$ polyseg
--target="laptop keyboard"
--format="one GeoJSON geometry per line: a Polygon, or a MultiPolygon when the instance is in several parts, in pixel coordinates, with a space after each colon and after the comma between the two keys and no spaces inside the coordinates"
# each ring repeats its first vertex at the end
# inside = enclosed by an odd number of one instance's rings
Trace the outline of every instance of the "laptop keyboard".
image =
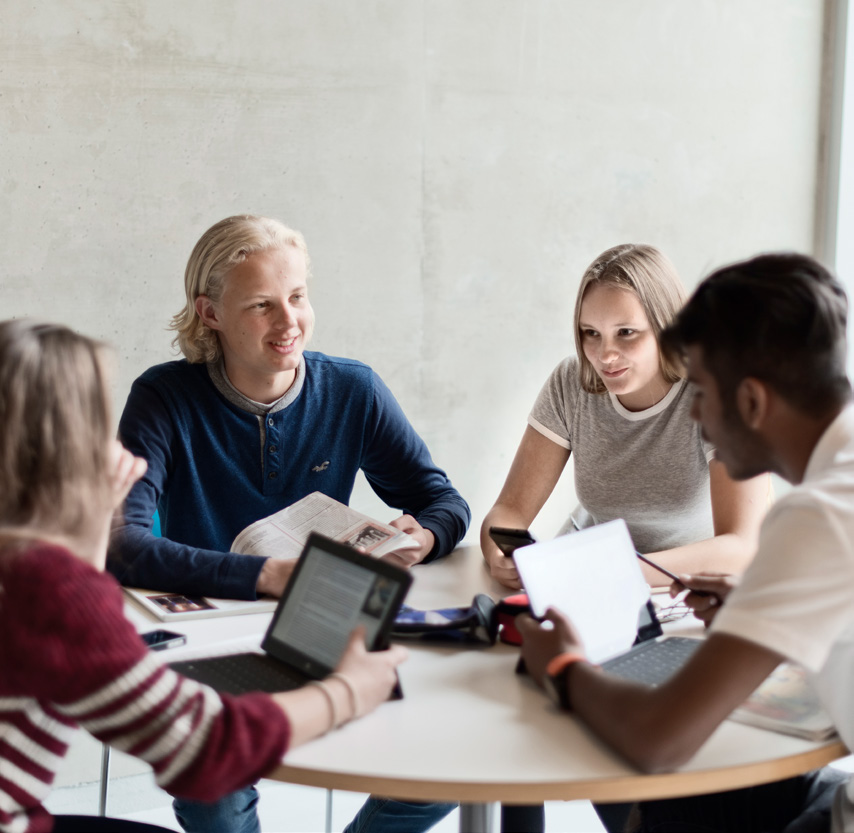
{"type": "Polygon", "coordinates": [[[622,678],[651,685],[658,685],[664,682],[680,669],[700,644],[702,640],[683,637],[669,637],[663,640],[647,642],[637,646],[628,652],[603,663],[602,668],[622,678]]]}
{"type": "Polygon", "coordinates": [[[254,653],[243,653],[170,663],[170,667],[178,673],[210,686],[220,692],[232,694],[241,694],[253,691],[273,692],[293,690],[302,687],[307,681],[306,677],[275,659],[267,655],[254,653]]]}

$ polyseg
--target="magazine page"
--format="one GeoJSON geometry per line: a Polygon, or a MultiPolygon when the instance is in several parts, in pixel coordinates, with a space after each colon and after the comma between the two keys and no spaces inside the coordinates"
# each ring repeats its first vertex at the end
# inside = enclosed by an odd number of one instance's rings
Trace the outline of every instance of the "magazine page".
{"type": "Polygon", "coordinates": [[[255,601],[249,600],[220,599],[216,598],[193,596],[177,593],[160,592],[146,589],[123,587],[127,595],[147,611],[162,621],[170,621],[267,612],[275,609],[278,600],[270,598],[263,598],[255,601]]]}
{"type": "Polygon", "coordinates": [[[802,667],[788,663],[782,663],[730,717],[734,721],[813,740],[825,739],[835,734],[835,729],[830,717],[822,706],[809,681],[808,674],[802,667]]]}
{"type": "Polygon", "coordinates": [[[369,554],[378,557],[397,550],[418,548],[418,542],[406,533],[374,520],[319,492],[313,492],[304,498],[272,515],[253,523],[236,536],[230,550],[237,553],[278,558],[295,558],[299,556],[310,532],[317,532],[342,543],[361,548],[369,554]]]}

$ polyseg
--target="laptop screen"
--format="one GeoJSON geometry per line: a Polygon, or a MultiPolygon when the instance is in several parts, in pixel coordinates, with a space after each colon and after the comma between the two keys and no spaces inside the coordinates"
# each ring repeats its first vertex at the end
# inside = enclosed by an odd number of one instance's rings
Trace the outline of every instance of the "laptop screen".
{"type": "Polygon", "coordinates": [[[277,609],[262,645],[266,652],[314,677],[323,676],[335,667],[343,654],[352,630],[361,624],[366,627],[366,644],[372,651],[384,646],[388,632],[412,581],[409,572],[357,552],[351,548],[316,534],[311,534],[277,609]]]}

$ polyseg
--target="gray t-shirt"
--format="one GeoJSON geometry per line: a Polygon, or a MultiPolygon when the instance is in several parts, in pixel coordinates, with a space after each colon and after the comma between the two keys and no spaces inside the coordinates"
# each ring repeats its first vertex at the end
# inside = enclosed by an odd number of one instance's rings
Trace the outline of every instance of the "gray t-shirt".
{"type": "Polygon", "coordinates": [[[628,412],[613,394],[590,394],[581,389],[577,359],[567,358],[554,370],[541,391],[527,420],[530,426],[574,455],[576,493],[581,504],[573,513],[562,531],[590,526],[618,518],[625,519],[637,550],[645,553],[667,549],[713,537],[708,461],[713,457],[714,448],[702,439],[699,426],[690,418],[691,396],[689,386],[680,379],[660,402],[645,411],[628,412]]]}

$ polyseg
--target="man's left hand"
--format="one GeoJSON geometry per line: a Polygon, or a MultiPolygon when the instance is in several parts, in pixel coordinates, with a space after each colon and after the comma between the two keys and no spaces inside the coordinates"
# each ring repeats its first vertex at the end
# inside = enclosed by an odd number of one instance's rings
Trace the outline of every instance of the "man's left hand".
{"type": "Polygon", "coordinates": [[[385,555],[381,559],[400,567],[407,568],[422,561],[433,549],[435,542],[435,536],[431,531],[421,526],[413,516],[406,514],[392,521],[389,525],[412,536],[419,544],[418,549],[409,549],[399,550],[385,555]]]}
{"type": "Polygon", "coordinates": [[[526,613],[516,617],[516,625],[523,639],[521,652],[528,672],[538,684],[542,685],[547,664],[556,656],[563,653],[585,653],[582,643],[577,631],[568,618],[554,608],[548,608],[544,619],[554,626],[549,628],[526,613]]]}

